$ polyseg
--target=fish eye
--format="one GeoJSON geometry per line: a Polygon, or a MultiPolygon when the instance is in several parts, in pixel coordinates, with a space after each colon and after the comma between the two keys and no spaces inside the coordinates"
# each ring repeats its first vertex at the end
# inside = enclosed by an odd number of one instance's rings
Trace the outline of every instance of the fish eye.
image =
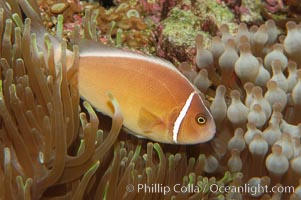
{"type": "Polygon", "coordinates": [[[195,119],[196,119],[196,122],[200,125],[202,125],[206,123],[206,118],[200,115],[197,115],[195,119]]]}

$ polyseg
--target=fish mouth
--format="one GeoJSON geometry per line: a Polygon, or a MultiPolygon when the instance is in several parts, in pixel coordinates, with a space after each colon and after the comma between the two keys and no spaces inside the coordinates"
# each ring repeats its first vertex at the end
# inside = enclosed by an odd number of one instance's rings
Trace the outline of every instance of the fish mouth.
{"type": "Polygon", "coordinates": [[[216,131],[215,125],[214,128],[213,126],[210,130],[203,132],[201,132],[201,134],[202,136],[197,139],[184,142],[180,143],[177,144],[190,145],[192,145],[205,143],[210,141],[214,138],[216,131]]]}

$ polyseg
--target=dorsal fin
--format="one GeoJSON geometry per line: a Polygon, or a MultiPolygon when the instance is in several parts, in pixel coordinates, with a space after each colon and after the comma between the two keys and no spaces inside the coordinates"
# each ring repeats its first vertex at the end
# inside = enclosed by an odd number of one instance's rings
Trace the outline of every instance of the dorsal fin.
{"type": "Polygon", "coordinates": [[[117,53],[118,51],[119,53],[124,52],[121,49],[110,47],[103,44],[99,42],[96,42],[92,40],[84,39],[81,38],[76,41],[75,44],[78,44],[79,46],[80,53],[83,55],[88,54],[91,52],[95,52],[96,51],[100,53],[103,53],[107,51],[113,51],[117,53]]]}
{"type": "Polygon", "coordinates": [[[84,56],[90,57],[88,56],[107,57],[115,57],[128,58],[141,60],[159,64],[170,69],[175,71],[179,73],[179,75],[183,76],[172,63],[168,61],[155,56],[153,56],[142,54],[137,53],[130,50],[126,50],[114,47],[109,47],[104,45],[99,42],[91,41],[93,40],[80,39],[77,43],[79,44],[80,54],[81,56],[86,57],[84,56]]]}

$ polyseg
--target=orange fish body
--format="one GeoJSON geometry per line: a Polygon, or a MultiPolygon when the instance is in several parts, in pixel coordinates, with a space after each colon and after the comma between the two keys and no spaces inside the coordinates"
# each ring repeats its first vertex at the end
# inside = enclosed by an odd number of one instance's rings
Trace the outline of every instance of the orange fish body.
{"type": "MultiPolygon", "coordinates": [[[[215,124],[212,116],[204,104],[198,92],[195,88],[171,63],[155,57],[141,55],[98,45],[92,45],[96,43],[91,41],[88,45],[84,41],[85,45],[80,45],[79,78],[79,91],[82,97],[93,105],[99,111],[109,116],[112,116],[112,108],[108,103],[107,93],[110,92],[117,100],[124,116],[124,126],[139,137],[145,137],[162,143],[192,144],[205,142],[211,139],[215,133],[215,124]]],[[[32,32],[36,33],[38,42],[43,49],[43,39],[46,32],[38,15],[32,5],[25,0],[17,0],[26,15],[32,19],[32,32]]],[[[50,37],[57,55],[60,55],[59,41],[54,38],[50,37]]],[[[70,60],[72,56],[72,52],[68,51],[67,54],[70,60]]]]}
{"type": "Polygon", "coordinates": [[[79,90],[82,97],[90,102],[98,110],[107,115],[112,116],[112,108],[108,105],[107,92],[112,93],[119,103],[124,117],[124,126],[141,137],[145,137],[157,141],[167,143],[189,144],[205,142],[211,139],[215,132],[215,126],[211,115],[204,105],[202,100],[193,86],[171,63],[155,57],[141,55],[110,48],[101,47],[97,50],[92,48],[86,50],[84,49],[80,55],[79,82],[79,90]],[[178,118],[190,95],[191,101],[187,103],[187,109],[182,120],[178,118]],[[198,124],[197,117],[202,117],[206,122],[203,124],[198,124]],[[178,119],[179,127],[175,131],[175,122],[178,119]]]}

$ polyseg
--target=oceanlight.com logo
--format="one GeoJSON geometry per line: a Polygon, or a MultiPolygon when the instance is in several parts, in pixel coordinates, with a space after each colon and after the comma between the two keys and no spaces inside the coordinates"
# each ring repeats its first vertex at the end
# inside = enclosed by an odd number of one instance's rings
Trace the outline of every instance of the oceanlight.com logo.
{"type": "Polygon", "coordinates": [[[241,186],[221,186],[216,184],[213,184],[209,186],[209,191],[213,193],[234,193],[249,194],[252,196],[257,196],[258,194],[271,193],[294,193],[294,186],[281,186],[281,185],[270,187],[266,185],[266,186],[257,185],[253,185],[245,184],[241,186]]]}
{"type": "Polygon", "coordinates": [[[255,196],[266,193],[294,193],[294,186],[275,186],[271,187],[258,185],[253,185],[245,184],[241,186],[232,186],[230,185],[226,186],[215,184],[204,184],[201,188],[197,185],[191,184],[184,186],[180,184],[176,184],[172,186],[168,186],[161,184],[153,184],[149,185],[145,184],[138,184],[136,187],[132,184],[128,184],[126,187],[127,192],[147,193],[160,194],[166,195],[171,192],[174,193],[203,193],[231,193],[250,194],[251,196],[255,196]]]}

